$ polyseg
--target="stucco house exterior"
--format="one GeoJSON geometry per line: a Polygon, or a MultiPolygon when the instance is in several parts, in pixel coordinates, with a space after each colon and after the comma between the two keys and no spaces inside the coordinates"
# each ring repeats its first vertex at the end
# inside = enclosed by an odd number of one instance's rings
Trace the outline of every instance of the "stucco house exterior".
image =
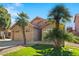
{"type": "Polygon", "coordinates": [[[76,14],[74,18],[74,22],[75,26],[74,28],[75,28],[72,32],[73,34],[74,32],[74,34],[79,36],[79,14],[76,14]]]}
{"type": "MultiPolygon", "coordinates": [[[[55,23],[54,22],[52,23],[47,21],[47,20],[40,17],[37,17],[33,19],[25,28],[25,33],[27,41],[39,41],[43,40],[46,33],[46,31],[50,30],[55,27],[55,23]]],[[[22,30],[21,29],[17,24],[16,22],[11,28],[11,39],[14,40],[23,40],[22,30]]],[[[63,30],[64,29],[64,25],[60,24],[60,26],[63,30]]]]}
{"type": "Polygon", "coordinates": [[[75,33],[78,34],[79,34],[79,14],[76,14],[74,19],[75,27],[75,33]]]}
{"type": "Polygon", "coordinates": [[[7,30],[0,30],[0,40],[6,39],[10,39],[11,38],[10,33],[11,32],[10,29],[5,29],[7,30]]]}

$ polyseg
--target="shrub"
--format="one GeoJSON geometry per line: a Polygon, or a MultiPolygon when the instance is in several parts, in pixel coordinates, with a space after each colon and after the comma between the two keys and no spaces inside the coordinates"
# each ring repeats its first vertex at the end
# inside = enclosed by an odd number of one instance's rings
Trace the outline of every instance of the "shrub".
{"type": "Polygon", "coordinates": [[[69,37],[68,41],[67,39],[66,41],[75,43],[79,43],[79,37],[75,35],[72,33],[67,33],[67,34],[69,37]]]}

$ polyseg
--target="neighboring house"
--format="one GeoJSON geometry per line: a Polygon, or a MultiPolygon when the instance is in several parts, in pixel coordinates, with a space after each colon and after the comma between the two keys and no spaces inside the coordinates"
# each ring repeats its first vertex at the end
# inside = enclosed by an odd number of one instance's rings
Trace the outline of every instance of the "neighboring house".
{"type": "Polygon", "coordinates": [[[72,33],[76,35],[77,34],[75,30],[71,27],[69,27],[67,28],[67,32],[68,32],[72,33]]]}
{"type": "Polygon", "coordinates": [[[6,29],[8,30],[0,30],[0,39],[10,39],[11,36],[10,35],[11,32],[10,29],[6,29]]]}
{"type": "MultiPolygon", "coordinates": [[[[55,23],[53,22],[54,23],[49,22],[45,19],[38,17],[34,18],[25,28],[25,32],[26,38],[28,41],[39,41],[43,40],[46,33],[46,31],[51,30],[54,26],[55,28],[55,23]]],[[[14,40],[23,40],[23,36],[21,28],[16,24],[18,23],[15,23],[11,28],[11,38],[14,40]]],[[[60,28],[64,29],[64,24],[63,26],[61,23],[60,28]]]]}
{"type": "Polygon", "coordinates": [[[68,32],[72,32],[74,34],[79,36],[79,14],[76,14],[74,18],[75,28],[73,29],[72,27],[68,27],[67,30],[68,32]]]}
{"type": "Polygon", "coordinates": [[[79,35],[79,14],[76,14],[74,19],[75,27],[75,34],[79,35]]]}

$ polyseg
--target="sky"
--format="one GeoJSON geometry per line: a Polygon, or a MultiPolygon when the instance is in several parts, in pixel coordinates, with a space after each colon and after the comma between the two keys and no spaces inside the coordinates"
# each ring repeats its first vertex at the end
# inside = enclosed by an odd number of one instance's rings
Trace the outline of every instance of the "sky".
{"type": "MultiPolygon", "coordinates": [[[[8,11],[11,15],[12,24],[14,24],[16,20],[15,18],[17,17],[17,13],[19,13],[23,11],[24,12],[29,16],[29,21],[33,20],[36,16],[38,16],[42,18],[47,19],[47,17],[51,9],[55,7],[56,5],[60,5],[62,3],[4,3],[0,4],[1,5],[3,5],[8,11]]],[[[64,6],[69,9],[69,11],[71,15],[71,16],[75,17],[74,16],[79,13],[79,3],[63,3],[64,6]]],[[[70,23],[66,23],[66,26],[73,27],[74,29],[74,24],[73,19],[75,18],[71,18],[72,21],[70,23]]]]}

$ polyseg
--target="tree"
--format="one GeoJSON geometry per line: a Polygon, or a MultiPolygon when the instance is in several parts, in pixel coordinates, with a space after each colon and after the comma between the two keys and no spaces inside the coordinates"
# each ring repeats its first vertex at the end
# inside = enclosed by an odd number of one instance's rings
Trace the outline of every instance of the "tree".
{"type": "Polygon", "coordinates": [[[23,12],[21,12],[20,14],[19,12],[17,19],[16,17],[17,21],[17,24],[21,27],[23,35],[24,41],[24,45],[26,45],[26,41],[25,30],[25,26],[29,25],[28,24],[28,20],[26,20],[30,17],[26,16],[28,15],[23,12]]]}
{"type": "Polygon", "coordinates": [[[53,51],[54,53],[52,54],[57,55],[62,55],[61,52],[62,54],[62,49],[64,42],[62,41],[66,40],[70,40],[71,39],[71,35],[70,37],[69,33],[65,32],[60,29],[57,29],[55,28],[53,29],[46,33],[48,34],[45,36],[45,40],[46,39],[50,41],[53,41],[53,49],[54,47],[53,51]]]}
{"type": "MultiPolygon", "coordinates": [[[[9,29],[11,22],[11,17],[7,10],[8,9],[6,9],[2,6],[0,6],[0,30],[4,32],[5,30],[9,29]]],[[[3,36],[6,34],[2,35],[3,36]]]]}
{"type": "Polygon", "coordinates": [[[67,7],[66,9],[64,5],[57,5],[55,8],[51,9],[50,14],[49,12],[48,18],[50,21],[53,20],[55,21],[56,27],[58,30],[59,28],[60,21],[61,22],[65,22],[70,21],[70,18],[71,16],[67,7]]]}
{"type": "Polygon", "coordinates": [[[68,38],[69,37],[64,31],[60,29],[60,23],[63,22],[70,21],[70,17],[71,17],[67,8],[66,8],[62,5],[57,5],[56,7],[51,10],[48,16],[48,19],[51,21],[53,21],[54,19],[55,23],[55,28],[50,31],[49,30],[49,34],[48,32],[45,38],[53,40],[54,46],[53,44],[54,48],[55,54],[60,55],[58,53],[62,54],[59,52],[61,52],[61,48],[62,48],[64,44],[64,40],[68,38]]]}

